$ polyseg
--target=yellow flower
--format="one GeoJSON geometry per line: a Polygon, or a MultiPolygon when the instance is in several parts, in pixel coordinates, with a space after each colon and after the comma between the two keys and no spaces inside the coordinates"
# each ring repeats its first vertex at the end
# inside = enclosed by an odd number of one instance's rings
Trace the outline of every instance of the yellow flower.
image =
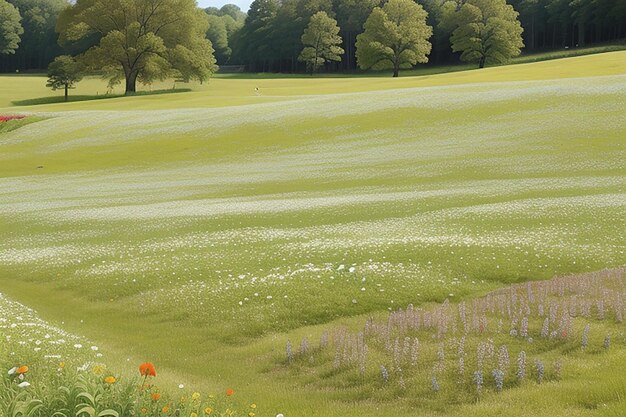
{"type": "Polygon", "coordinates": [[[198,417],[197,413],[193,412],[190,414],[190,417],[198,417]]]}
{"type": "Polygon", "coordinates": [[[144,407],[141,409],[141,413],[146,414],[148,411],[148,409],[144,407]]]}
{"type": "Polygon", "coordinates": [[[104,382],[108,384],[114,384],[116,382],[116,378],[113,376],[108,376],[104,378],[104,382]]]}
{"type": "Polygon", "coordinates": [[[213,411],[214,410],[210,407],[206,407],[204,410],[204,412],[206,415],[210,415],[213,411]]]}
{"type": "Polygon", "coordinates": [[[63,369],[65,366],[65,362],[60,362],[59,364],[59,368],[63,369]]]}
{"type": "Polygon", "coordinates": [[[103,374],[105,369],[103,366],[99,365],[95,365],[92,370],[92,373],[93,371],[94,375],[99,376],[103,374]]]}
{"type": "Polygon", "coordinates": [[[250,405],[250,408],[255,409],[257,408],[257,405],[254,403],[250,405]]]}
{"type": "Polygon", "coordinates": [[[249,412],[248,415],[250,417],[255,417],[255,413],[253,412],[249,412]]]}
{"type": "Polygon", "coordinates": [[[200,399],[200,395],[201,396],[199,392],[194,392],[191,397],[192,399],[192,400],[196,401],[200,399]]]}

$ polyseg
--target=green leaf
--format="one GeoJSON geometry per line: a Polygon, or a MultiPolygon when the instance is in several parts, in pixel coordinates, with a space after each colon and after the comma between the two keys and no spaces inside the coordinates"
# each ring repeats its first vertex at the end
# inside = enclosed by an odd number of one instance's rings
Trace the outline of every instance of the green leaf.
{"type": "Polygon", "coordinates": [[[94,417],[96,412],[94,408],[90,406],[85,406],[76,412],[76,417],[84,417],[83,414],[85,414],[90,417],[94,417]]]}
{"type": "Polygon", "coordinates": [[[117,411],[110,409],[106,409],[108,410],[104,410],[98,414],[98,417],[119,417],[119,413],[117,411]]]}
{"type": "Polygon", "coordinates": [[[29,402],[25,408],[26,409],[25,414],[27,417],[31,417],[35,415],[36,415],[37,411],[43,408],[43,404],[42,400],[34,399],[29,402]]]}
{"type": "Polygon", "coordinates": [[[94,406],[95,408],[96,402],[94,396],[87,392],[82,392],[76,396],[77,399],[81,399],[81,398],[86,400],[88,405],[94,406]]]}

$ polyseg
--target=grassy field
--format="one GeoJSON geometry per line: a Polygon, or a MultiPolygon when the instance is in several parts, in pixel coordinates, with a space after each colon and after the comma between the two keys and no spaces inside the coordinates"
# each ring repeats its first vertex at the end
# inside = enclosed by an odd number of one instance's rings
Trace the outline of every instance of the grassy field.
{"type": "MultiPolygon", "coordinates": [[[[259,404],[259,416],[322,416],[503,415],[608,415],[601,405],[625,394],[608,388],[626,382],[618,366],[626,355],[622,326],[606,330],[620,333],[611,352],[588,359],[573,356],[562,381],[526,386],[457,402],[442,398],[426,405],[388,390],[389,401],[315,383],[314,372],[286,375],[277,359],[283,355],[287,339],[316,338],[330,326],[359,327],[368,316],[382,317],[389,310],[444,301],[459,302],[510,284],[626,264],[625,218],[626,51],[446,74],[402,78],[244,79],[216,78],[204,85],[180,85],[192,92],[16,107],[12,102],[48,97],[43,76],[0,76],[0,114],[26,113],[43,119],[0,135],[0,289],[8,296],[35,309],[44,320],[96,343],[106,362],[122,368],[146,359],[158,363],[163,382],[173,388],[181,383],[210,390],[233,386],[240,397],[259,404]]],[[[89,78],[74,93],[81,95],[104,94],[105,83],[89,78]]]]}

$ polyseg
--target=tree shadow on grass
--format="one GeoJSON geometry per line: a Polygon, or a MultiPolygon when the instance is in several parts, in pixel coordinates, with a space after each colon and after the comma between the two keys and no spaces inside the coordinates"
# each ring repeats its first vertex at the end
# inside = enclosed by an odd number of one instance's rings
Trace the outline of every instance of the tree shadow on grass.
{"type": "MultiPolygon", "coordinates": [[[[67,102],[76,102],[96,100],[121,98],[133,96],[141,96],[156,95],[189,92],[193,90],[189,88],[179,88],[173,89],[147,91],[142,91],[127,95],[119,94],[91,95],[70,95],[67,102]]],[[[14,106],[30,106],[48,104],[64,103],[66,102],[63,96],[49,96],[44,97],[22,100],[11,101],[14,106]]]]}

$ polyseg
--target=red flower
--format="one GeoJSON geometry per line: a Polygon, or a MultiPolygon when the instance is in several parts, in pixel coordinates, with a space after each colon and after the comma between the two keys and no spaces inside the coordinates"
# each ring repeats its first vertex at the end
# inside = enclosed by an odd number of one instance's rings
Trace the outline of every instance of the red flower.
{"type": "Polygon", "coordinates": [[[155,365],[149,362],[145,362],[147,363],[142,363],[139,367],[139,371],[142,376],[151,376],[156,377],[156,370],[155,365]]]}
{"type": "Polygon", "coordinates": [[[0,123],[5,122],[7,122],[13,120],[17,120],[25,118],[27,116],[19,115],[13,115],[1,116],[0,114],[0,123]]]}
{"type": "Polygon", "coordinates": [[[226,391],[226,395],[228,396],[232,396],[234,394],[234,390],[232,388],[228,388],[226,391]]]}

